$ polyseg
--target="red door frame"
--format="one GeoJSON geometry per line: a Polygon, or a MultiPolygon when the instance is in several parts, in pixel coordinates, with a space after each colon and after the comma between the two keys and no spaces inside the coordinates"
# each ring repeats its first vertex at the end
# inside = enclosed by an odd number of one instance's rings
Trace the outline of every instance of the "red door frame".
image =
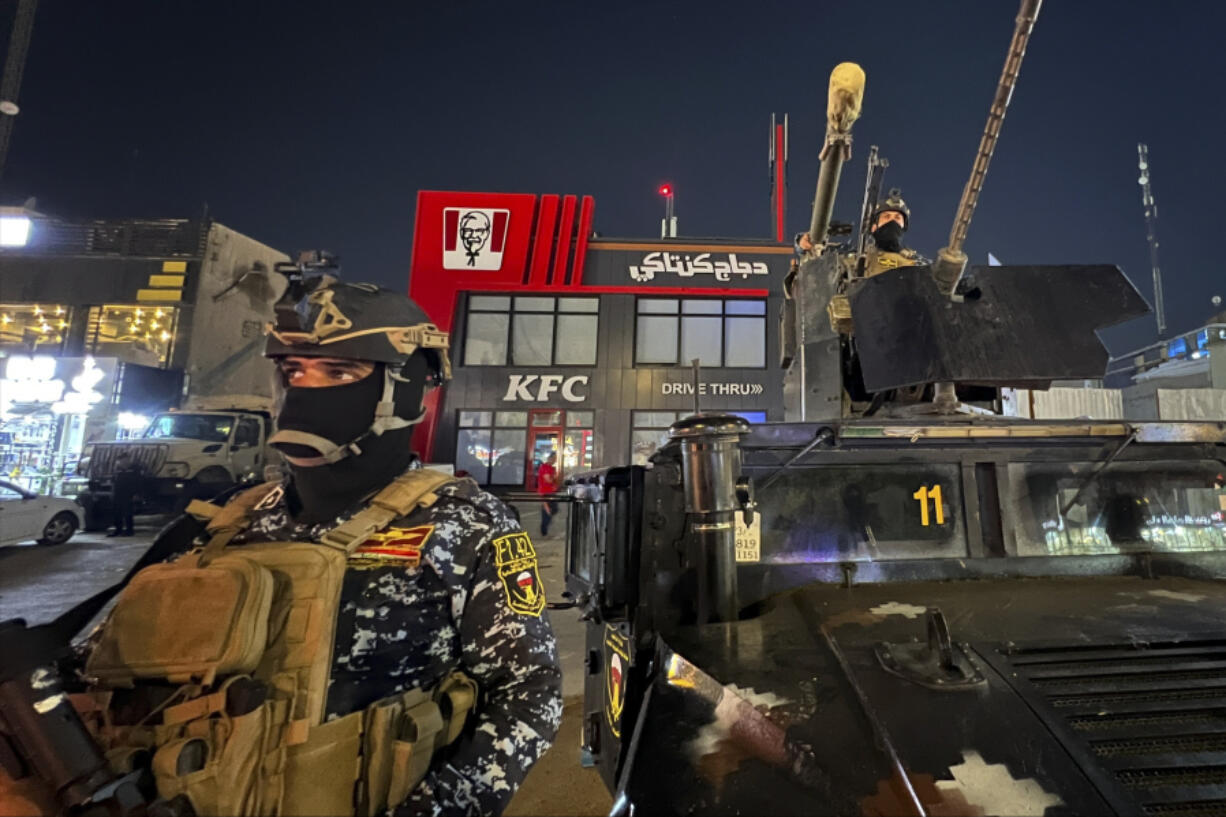
{"type": "Polygon", "coordinates": [[[537,476],[535,460],[536,440],[538,436],[550,434],[554,435],[557,443],[555,450],[558,454],[555,460],[555,467],[558,473],[558,481],[562,479],[562,464],[561,451],[564,443],[565,409],[529,409],[528,414],[528,432],[525,456],[525,490],[533,491],[537,490],[537,476]],[[541,426],[534,425],[534,417],[557,412],[561,418],[561,422],[555,425],[541,426]]]}

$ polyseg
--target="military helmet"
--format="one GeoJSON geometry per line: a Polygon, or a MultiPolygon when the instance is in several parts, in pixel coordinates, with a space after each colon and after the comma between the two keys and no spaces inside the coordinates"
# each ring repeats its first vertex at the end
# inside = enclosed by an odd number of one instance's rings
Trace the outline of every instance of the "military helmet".
{"type": "Polygon", "coordinates": [[[368,361],[396,366],[404,363],[420,349],[424,352],[438,384],[449,379],[448,333],[440,330],[417,305],[405,295],[367,283],[345,283],[328,274],[291,276],[289,286],[275,306],[275,319],[268,327],[265,357],[290,356],[327,357],[368,361]]]}
{"type": "Polygon", "coordinates": [[[902,196],[900,188],[892,188],[884,201],[880,201],[873,214],[873,223],[875,223],[878,217],[885,212],[898,212],[902,214],[904,219],[904,230],[909,228],[910,215],[910,210],[902,196]]]}

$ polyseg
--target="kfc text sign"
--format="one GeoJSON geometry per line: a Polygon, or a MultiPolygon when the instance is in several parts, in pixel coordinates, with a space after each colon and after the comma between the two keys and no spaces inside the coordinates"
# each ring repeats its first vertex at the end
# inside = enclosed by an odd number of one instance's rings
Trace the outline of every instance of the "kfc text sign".
{"type": "Polygon", "coordinates": [[[449,207],[443,210],[443,242],[442,265],[445,270],[498,270],[502,266],[511,212],[505,209],[467,208],[449,207]]]}

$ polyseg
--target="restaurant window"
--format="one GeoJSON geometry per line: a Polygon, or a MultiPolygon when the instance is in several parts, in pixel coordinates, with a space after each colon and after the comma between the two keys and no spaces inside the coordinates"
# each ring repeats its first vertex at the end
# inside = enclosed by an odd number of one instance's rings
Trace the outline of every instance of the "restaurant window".
{"type": "Polygon", "coordinates": [[[703,367],[765,368],[766,362],[766,301],[759,299],[705,299],[639,298],[636,310],[635,361],[637,365],[688,365],[691,360],[698,359],[703,367]]]}
{"type": "MultiPolygon", "coordinates": [[[[631,443],[630,458],[633,465],[646,465],[651,455],[666,443],[669,437],[669,428],[675,421],[691,414],[686,411],[633,411],[632,416],[631,443]]],[[[732,411],[712,410],[716,413],[732,414],[741,418],[752,424],[766,423],[767,419],[766,412],[760,411],[732,411]]]]}
{"type": "Polygon", "coordinates": [[[36,352],[56,352],[62,347],[71,317],[71,310],[68,306],[53,304],[0,304],[0,347],[14,351],[36,352]]]}
{"type": "Polygon", "coordinates": [[[506,366],[595,365],[599,302],[598,298],[474,295],[469,298],[463,359],[465,366],[506,366]]]}
{"type": "Polygon", "coordinates": [[[561,451],[560,471],[564,474],[573,469],[584,470],[592,467],[594,450],[593,411],[566,411],[558,410],[509,411],[459,411],[455,467],[457,471],[464,471],[482,485],[533,486],[536,463],[529,465],[530,459],[546,450],[561,451]]]}
{"type": "Polygon", "coordinates": [[[480,484],[517,484],[523,482],[528,418],[526,411],[460,411],[459,415],[455,467],[457,471],[463,470],[480,484]]]}
{"type": "Polygon", "coordinates": [[[174,342],[178,313],[177,308],[108,304],[90,308],[86,347],[90,354],[106,357],[117,357],[129,362],[165,369],[169,362],[174,342]]]}

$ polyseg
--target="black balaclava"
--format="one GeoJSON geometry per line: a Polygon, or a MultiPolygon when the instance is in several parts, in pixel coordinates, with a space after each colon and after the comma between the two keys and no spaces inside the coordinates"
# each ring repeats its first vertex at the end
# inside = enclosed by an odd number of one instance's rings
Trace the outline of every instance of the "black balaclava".
{"type": "Polygon", "coordinates": [[[895,221],[887,221],[872,232],[876,248],[886,252],[899,252],[901,248],[901,239],[904,229],[902,225],[895,221]]]}
{"type": "MultiPolygon", "coordinates": [[[[368,434],[385,384],[385,364],[377,364],[371,374],[359,381],[345,385],[315,388],[287,387],[277,420],[277,429],[291,429],[319,435],[341,446],[356,440],[361,453],[349,455],[334,463],[310,467],[289,465],[292,487],[290,508],[296,522],[316,524],[335,519],[406,471],[412,461],[411,441],[414,425],[386,431],[380,435],[368,434]]],[[[420,414],[428,368],[424,355],[416,354],[399,370],[394,392],[395,416],[416,420],[420,414]]],[[[290,455],[309,457],[317,453],[310,449],[283,443],[276,446],[290,455]]]]}

